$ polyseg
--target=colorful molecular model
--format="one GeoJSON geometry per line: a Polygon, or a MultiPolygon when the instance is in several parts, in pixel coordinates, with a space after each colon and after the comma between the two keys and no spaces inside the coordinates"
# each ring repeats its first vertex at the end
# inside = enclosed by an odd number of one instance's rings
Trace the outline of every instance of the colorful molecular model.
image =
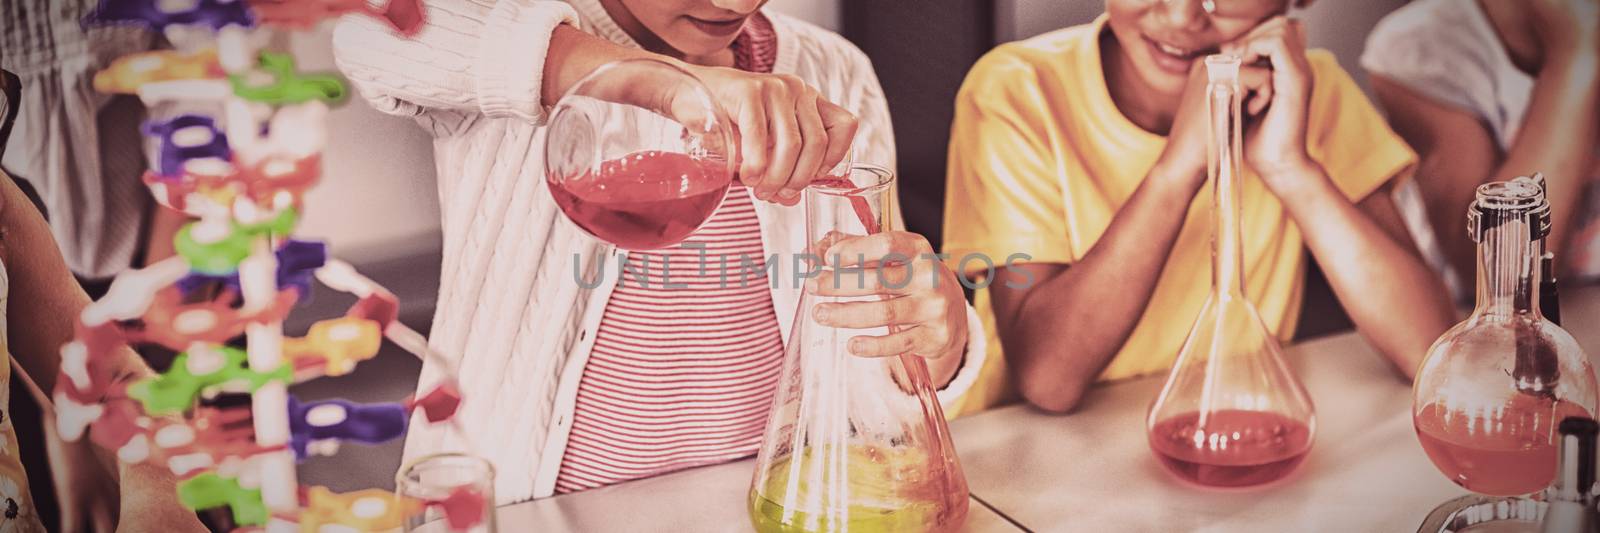
{"type": "Polygon", "coordinates": [[[348,91],[337,75],[297,73],[293,57],[262,51],[266,27],[304,28],[348,12],[381,18],[405,36],[419,31],[425,14],[420,0],[389,0],[383,9],[362,0],[105,0],[85,23],[139,25],[165,34],[176,49],[141,53],[119,59],[95,78],[94,86],[102,92],[137,95],[149,105],[182,104],[185,114],[144,124],[143,133],[159,145],[159,155],[143,180],[161,205],[194,218],[174,239],[178,256],[118,277],[107,295],[82,312],[74,341],[63,347],[61,377],[53,395],[60,431],[69,441],[86,437],[130,463],[160,463],[180,477],[179,499],[194,510],[227,507],[237,527],[274,532],[391,530],[425,507],[438,507],[450,529],[467,529],[482,521],[492,502],[465,488],[439,501],[409,501],[376,489],[343,494],[297,484],[295,464],[311,456],[334,454],[341,443],[379,443],[403,436],[416,412],[426,424],[449,423],[462,398],[452,379],[433,384],[426,395],[398,403],[358,404],[342,400],[303,402],[288,395],[288,385],[326,376],[343,376],[376,355],[384,338],[415,355],[451,366],[428,349],[424,337],[397,321],[398,304],[393,294],[329,255],[324,243],[292,238],[305,194],[319,180],[328,106],[343,101],[348,91]],[[317,322],[304,337],[285,337],[282,323],[297,304],[309,296],[313,280],[359,298],[343,317],[317,322]],[[119,383],[107,362],[126,344],[158,345],[180,352],[169,371],[148,379],[119,383]]]}

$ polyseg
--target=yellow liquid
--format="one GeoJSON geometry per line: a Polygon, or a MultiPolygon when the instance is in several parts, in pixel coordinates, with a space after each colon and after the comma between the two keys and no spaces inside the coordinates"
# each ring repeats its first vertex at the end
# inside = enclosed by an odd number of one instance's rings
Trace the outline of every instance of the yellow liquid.
{"type": "MultiPolygon", "coordinates": [[[[873,450],[852,448],[849,453],[845,487],[849,501],[841,511],[838,506],[818,501],[823,497],[803,482],[795,487],[795,497],[788,497],[792,457],[781,460],[773,466],[762,488],[751,492],[748,503],[753,525],[757,533],[813,533],[836,532],[863,533],[939,532],[955,530],[965,519],[967,498],[964,482],[945,479],[946,473],[936,465],[928,464],[921,454],[901,453],[886,456],[873,450]]],[[[805,453],[797,472],[811,473],[813,453],[805,453]]]]}

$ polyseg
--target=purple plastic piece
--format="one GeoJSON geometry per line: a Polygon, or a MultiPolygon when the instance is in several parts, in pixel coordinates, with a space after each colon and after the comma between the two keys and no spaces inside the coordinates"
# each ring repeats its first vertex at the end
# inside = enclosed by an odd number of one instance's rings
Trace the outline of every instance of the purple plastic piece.
{"type": "Polygon", "coordinates": [[[215,120],[208,116],[184,114],[165,121],[150,121],[145,123],[142,129],[145,135],[160,138],[160,153],[156,171],[163,176],[176,178],[182,175],[184,163],[194,159],[214,158],[231,162],[231,152],[226,135],[216,124],[215,120]],[[210,130],[212,136],[209,142],[195,146],[181,146],[173,140],[177,132],[193,127],[198,127],[210,130]]]}
{"type": "Polygon", "coordinates": [[[288,401],[291,434],[290,445],[298,460],[303,460],[309,455],[308,448],[313,441],[331,440],[369,444],[377,444],[401,437],[405,434],[410,416],[406,406],[398,403],[360,404],[341,399],[302,403],[291,396],[288,401]],[[343,411],[342,416],[336,415],[318,426],[312,411],[320,408],[324,411],[343,411]]]}
{"type": "MultiPolygon", "coordinates": [[[[278,262],[277,283],[280,288],[292,287],[298,291],[302,303],[308,301],[310,294],[315,271],[325,265],[328,255],[326,243],[319,241],[310,241],[290,239],[283,244],[276,253],[278,262]]],[[[215,276],[191,272],[177,282],[179,289],[186,294],[202,288],[213,286],[220,283],[235,290],[240,290],[240,284],[237,274],[222,276],[215,276]]]]}
{"type": "Polygon", "coordinates": [[[230,26],[253,28],[257,22],[244,0],[189,0],[194,5],[170,11],[163,9],[162,4],[182,4],[177,2],[158,0],[101,0],[98,6],[83,22],[87,25],[141,25],[159,33],[173,25],[196,25],[206,27],[214,31],[230,26]]]}

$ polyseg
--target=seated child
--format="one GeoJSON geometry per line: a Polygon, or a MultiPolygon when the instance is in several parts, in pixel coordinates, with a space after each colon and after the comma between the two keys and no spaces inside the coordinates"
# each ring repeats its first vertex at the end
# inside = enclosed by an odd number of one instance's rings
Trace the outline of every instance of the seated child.
{"type": "MultiPolygon", "coordinates": [[[[1361,333],[1405,376],[1413,375],[1433,340],[1453,323],[1453,313],[1439,278],[1420,260],[1388,191],[1414,167],[1415,156],[1384,122],[1331,54],[1307,49],[1301,21],[1287,17],[1290,0],[1107,0],[1106,13],[1093,22],[999,47],[977,62],[959,95],[951,146],[944,241],[953,261],[973,252],[1001,259],[1020,252],[1031,257],[999,267],[977,307],[992,314],[1015,387],[1029,402],[1048,411],[1071,412],[1095,382],[1158,373],[1170,368],[1210,289],[1211,194],[1207,184],[1205,55],[1225,53],[1243,57],[1246,175],[1241,182],[1245,293],[1258,308],[1268,329],[1289,340],[1300,311],[1308,248],[1361,333]]],[[[982,395],[1003,398],[1007,371],[992,357],[982,395]]]]}
{"type": "Polygon", "coordinates": [[[1600,3],[1593,0],[1546,0],[1515,2],[1464,0],[1418,0],[1388,15],[1370,35],[1361,61],[1394,129],[1421,155],[1415,189],[1401,189],[1420,200],[1401,203],[1401,207],[1419,206],[1406,214],[1418,225],[1419,241],[1438,238],[1429,259],[1453,277],[1458,299],[1470,298],[1476,258],[1472,241],[1458,237],[1466,232],[1465,214],[1479,184],[1540,172],[1546,177],[1554,224],[1547,242],[1560,260],[1560,273],[1592,281],[1600,276],[1600,190],[1592,185],[1600,176],[1600,60],[1600,3]]]}

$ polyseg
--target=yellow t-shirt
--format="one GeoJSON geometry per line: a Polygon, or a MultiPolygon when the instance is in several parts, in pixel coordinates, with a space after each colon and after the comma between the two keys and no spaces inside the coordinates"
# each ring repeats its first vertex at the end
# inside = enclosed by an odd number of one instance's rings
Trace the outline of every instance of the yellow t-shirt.
{"type": "Polygon", "coordinates": [[[9,352],[7,346],[8,332],[5,311],[8,305],[9,281],[4,264],[0,261],[0,533],[31,533],[44,531],[34,508],[20,456],[19,445],[9,411],[11,367],[9,352]]]}
{"type": "MultiPolygon", "coordinates": [[[[1001,266],[1012,253],[1029,253],[1031,262],[1071,264],[1082,258],[1102,235],[1115,214],[1139,186],[1163,150],[1167,139],[1139,128],[1120,113],[1107,90],[1098,42],[1106,24],[1103,16],[1092,24],[1064,29],[994,49],[973,66],[958,96],[950,150],[944,243],[953,264],[968,254],[985,254],[1001,266]]],[[[1308,149],[1348,198],[1357,202],[1389,181],[1408,173],[1417,157],[1388,125],[1330,53],[1318,50],[1308,53],[1315,77],[1309,122],[1308,149]]],[[[1210,185],[1197,194],[1144,314],[1100,379],[1114,380],[1164,371],[1171,366],[1210,289],[1210,185]]],[[[1246,295],[1257,305],[1267,326],[1285,340],[1291,337],[1300,310],[1305,255],[1300,231],[1257,176],[1250,174],[1240,183],[1246,295]]],[[[1009,401],[1015,397],[999,342],[990,341],[990,354],[976,386],[951,412],[960,415],[1009,401]]],[[[978,291],[975,305],[989,332],[996,332],[986,289],[978,291]]],[[[970,271],[984,269],[976,259],[964,265],[970,271]]]]}

